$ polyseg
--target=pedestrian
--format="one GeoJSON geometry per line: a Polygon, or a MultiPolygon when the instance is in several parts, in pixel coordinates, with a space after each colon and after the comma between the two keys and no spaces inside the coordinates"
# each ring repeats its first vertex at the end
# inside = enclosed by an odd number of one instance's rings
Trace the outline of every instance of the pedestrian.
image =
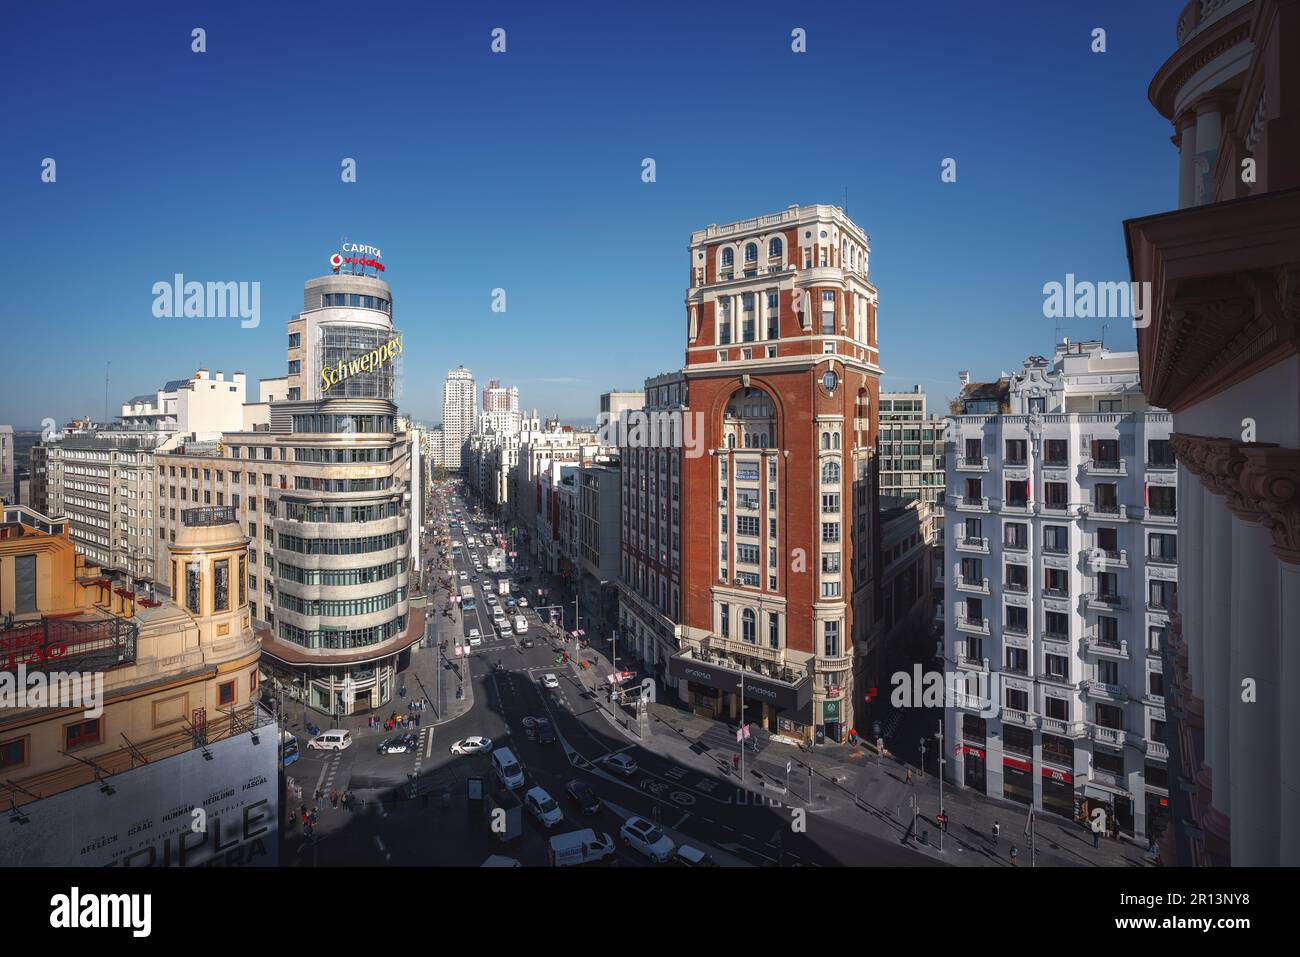
{"type": "Polygon", "coordinates": [[[998,844],[1000,836],[1000,824],[996,819],[992,827],[992,835],[995,846],[998,844]]]}
{"type": "Polygon", "coordinates": [[[324,795],[322,789],[318,787],[315,791],[315,800],[316,808],[319,809],[323,807],[324,795]]]}
{"type": "Polygon", "coordinates": [[[1013,844],[1010,850],[1010,859],[1013,866],[1017,866],[1018,848],[1013,844]]]}
{"type": "Polygon", "coordinates": [[[733,767],[736,772],[739,772],[740,763],[741,759],[740,755],[734,755],[733,758],[733,767]]]}
{"type": "Polygon", "coordinates": [[[912,771],[909,766],[906,771],[906,783],[910,785],[913,783],[913,778],[912,771]]]}
{"type": "Polygon", "coordinates": [[[1094,827],[1093,832],[1093,845],[1094,849],[1098,849],[1100,840],[1100,830],[1094,827]]]}
{"type": "Polygon", "coordinates": [[[331,789],[330,798],[331,807],[337,810],[339,801],[339,795],[337,789],[331,789]]]}
{"type": "Polygon", "coordinates": [[[415,727],[418,729],[420,726],[421,716],[418,712],[415,717],[415,727]]]}

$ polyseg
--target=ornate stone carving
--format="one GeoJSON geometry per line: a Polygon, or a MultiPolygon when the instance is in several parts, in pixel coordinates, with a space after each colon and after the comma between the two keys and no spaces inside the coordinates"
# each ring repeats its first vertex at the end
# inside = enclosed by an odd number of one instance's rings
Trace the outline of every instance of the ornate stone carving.
{"type": "Polygon", "coordinates": [[[1245,465],[1239,476],[1241,495],[1261,510],[1261,520],[1273,537],[1272,551],[1280,559],[1290,564],[1300,564],[1300,450],[1272,447],[1254,446],[1243,449],[1245,465]]]}

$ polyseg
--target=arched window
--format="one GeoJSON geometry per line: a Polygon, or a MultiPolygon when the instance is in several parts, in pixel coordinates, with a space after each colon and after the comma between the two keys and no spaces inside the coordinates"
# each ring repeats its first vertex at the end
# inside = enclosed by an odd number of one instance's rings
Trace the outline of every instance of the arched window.
{"type": "Polygon", "coordinates": [[[830,450],[830,436],[828,432],[823,432],[821,435],[821,450],[830,450]]]}
{"type": "Polygon", "coordinates": [[[758,247],[756,243],[750,243],[745,246],[745,262],[748,263],[757,261],[758,255],[758,247]]]}
{"type": "Polygon", "coordinates": [[[768,254],[769,258],[778,257],[782,256],[782,241],[778,238],[772,238],[769,243],[769,250],[768,254]]]}
{"type": "Polygon", "coordinates": [[[838,432],[834,432],[833,435],[833,449],[840,449],[840,436],[838,432]]]}
{"type": "Polygon", "coordinates": [[[742,612],[742,637],[745,642],[752,644],[756,643],[756,623],[754,611],[745,608],[742,612]]]}
{"type": "Polygon", "coordinates": [[[732,266],[734,262],[734,254],[732,249],[727,248],[722,251],[722,257],[721,262],[723,267],[732,266]]]}
{"type": "Polygon", "coordinates": [[[821,475],[821,480],[823,484],[840,484],[840,467],[838,463],[834,462],[828,462],[823,465],[821,475]]]}
{"type": "Polygon", "coordinates": [[[847,239],[843,239],[841,249],[841,267],[844,267],[849,257],[847,239]]]}
{"type": "Polygon", "coordinates": [[[727,447],[734,449],[735,447],[735,434],[730,432],[727,436],[727,447]]]}

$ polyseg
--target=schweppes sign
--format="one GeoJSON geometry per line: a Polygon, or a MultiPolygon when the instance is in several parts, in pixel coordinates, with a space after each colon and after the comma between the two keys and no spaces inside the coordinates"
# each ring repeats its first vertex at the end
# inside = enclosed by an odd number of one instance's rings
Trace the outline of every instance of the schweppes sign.
{"type": "Polygon", "coordinates": [[[377,371],[385,364],[391,362],[394,357],[402,352],[403,346],[401,336],[394,336],[388,342],[369,352],[357,356],[346,362],[339,360],[337,364],[322,369],[320,374],[322,381],[321,392],[326,393],[334,386],[348,378],[362,372],[372,373],[377,371]]]}

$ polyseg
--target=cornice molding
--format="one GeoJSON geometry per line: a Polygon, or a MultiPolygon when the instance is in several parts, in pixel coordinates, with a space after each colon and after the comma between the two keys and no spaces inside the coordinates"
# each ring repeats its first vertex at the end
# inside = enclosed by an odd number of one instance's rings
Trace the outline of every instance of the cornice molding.
{"type": "Polygon", "coordinates": [[[1292,565],[1300,564],[1300,450],[1254,446],[1241,451],[1247,461],[1239,477],[1242,494],[1263,511],[1262,523],[1271,533],[1273,540],[1272,552],[1281,560],[1292,565]]]}

